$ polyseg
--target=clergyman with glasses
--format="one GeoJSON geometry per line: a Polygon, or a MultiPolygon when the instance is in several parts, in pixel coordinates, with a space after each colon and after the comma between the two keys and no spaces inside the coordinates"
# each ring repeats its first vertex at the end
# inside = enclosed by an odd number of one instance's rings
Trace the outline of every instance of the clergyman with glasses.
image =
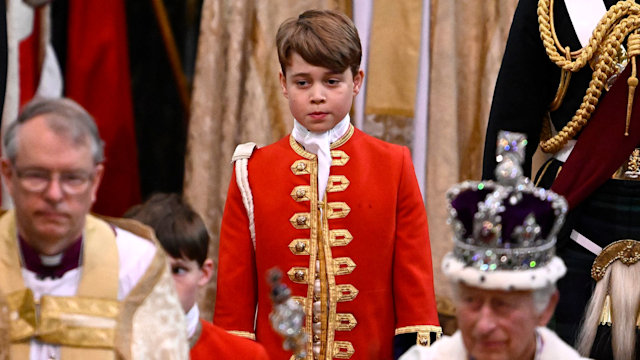
{"type": "Polygon", "coordinates": [[[157,247],[152,231],[136,222],[114,218],[102,219],[90,214],[103,173],[104,146],[93,118],[78,104],[68,99],[34,99],[24,107],[17,120],[9,125],[3,135],[2,177],[13,202],[13,208],[0,216],[0,359],[116,359],[188,359],[183,312],[173,288],[164,253],[157,247]]]}

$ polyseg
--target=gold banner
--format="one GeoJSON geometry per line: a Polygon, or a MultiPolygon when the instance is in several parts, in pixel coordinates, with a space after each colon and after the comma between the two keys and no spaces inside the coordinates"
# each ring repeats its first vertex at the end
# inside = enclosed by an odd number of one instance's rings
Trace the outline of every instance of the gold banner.
{"type": "Polygon", "coordinates": [[[368,77],[366,92],[366,105],[365,110],[367,114],[390,115],[398,115],[413,118],[418,74],[421,35],[422,5],[422,0],[376,0],[374,3],[371,28],[368,67],[366,71],[368,77]]]}

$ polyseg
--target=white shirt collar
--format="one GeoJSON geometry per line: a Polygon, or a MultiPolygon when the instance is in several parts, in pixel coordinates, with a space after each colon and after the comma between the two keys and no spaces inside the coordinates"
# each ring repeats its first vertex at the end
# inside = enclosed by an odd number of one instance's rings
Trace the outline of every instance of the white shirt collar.
{"type": "Polygon", "coordinates": [[[191,338],[194,334],[197,328],[198,324],[200,320],[199,309],[197,303],[193,305],[193,307],[185,314],[185,318],[187,329],[188,338],[191,338]]]}
{"type": "Polygon", "coordinates": [[[319,137],[324,135],[324,134],[328,135],[330,144],[336,141],[346,134],[349,128],[350,122],[350,116],[348,113],[342,120],[331,129],[326,131],[322,133],[312,132],[307,129],[294,118],[294,126],[292,134],[297,141],[305,147],[305,141],[304,141],[306,137],[319,137]]]}

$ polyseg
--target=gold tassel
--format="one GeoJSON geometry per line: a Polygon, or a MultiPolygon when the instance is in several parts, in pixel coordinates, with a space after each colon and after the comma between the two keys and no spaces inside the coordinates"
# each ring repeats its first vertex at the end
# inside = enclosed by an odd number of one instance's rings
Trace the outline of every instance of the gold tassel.
{"type": "Polygon", "coordinates": [[[611,295],[607,294],[604,302],[602,312],[600,318],[600,324],[602,325],[606,325],[611,326],[612,322],[611,315],[611,301],[610,296],[611,295]]]}
{"type": "Polygon", "coordinates": [[[631,59],[632,72],[630,76],[627,81],[629,89],[628,98],[626,119],[625,130],[625,136],[629,136],[629,129],[633,104],[635,91],[636,87],[638,84],[638,79],[636,76],[637,72],[636,63],[636,55],[640,54],[640,36],[637,32],[629,36],[628,43],[628,55],[631,59]]]}
{"type": "MultiPolygon", "coordinates": [[[[570,82],[572,72],[568,71],[569,70],[561,69],[561,75],[559,85],[555,96],[552,102],[549,106],[549,111],[552,112],[558,109],[562,103],[566,94],[567,89],[570,82]]],[[[567,60],[571,61],[571,55],[569,47],[567,45],[565,52],[567,60]]]]}
{"type": "Polygon", "coordinates": [[[630,77],[629,77],[627,81],[629,89],[626,120],[625,129],[625,136],[629,136],[629,131],[630,121],[633,103],[634,97],[635,89],[638,84],[638,80],[636,76],[636,58],[634,57],[630,60],[632,60],[632,73],[630,77]]]}

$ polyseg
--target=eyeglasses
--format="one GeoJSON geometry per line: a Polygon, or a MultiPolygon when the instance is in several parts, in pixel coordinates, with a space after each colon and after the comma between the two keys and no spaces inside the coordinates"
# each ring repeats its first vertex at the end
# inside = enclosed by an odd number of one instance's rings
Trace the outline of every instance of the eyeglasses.
{"type": "Polygon", "coordinates": [[[20,185],[29,192],[40,193],[47,189],[53,180],[56,178],[63,192],[68,195],[77,195],[86,191],[94,178],[95,174],[90,172],[81,171],[59,172],[53,172],[42,169],[19,169],[14,166],[15,171],[20,185]]]}

